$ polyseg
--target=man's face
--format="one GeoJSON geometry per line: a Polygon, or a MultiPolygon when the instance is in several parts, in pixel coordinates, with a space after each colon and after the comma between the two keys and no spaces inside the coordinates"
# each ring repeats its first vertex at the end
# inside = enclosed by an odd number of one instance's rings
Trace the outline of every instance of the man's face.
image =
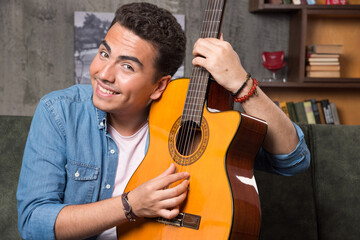
{"type": "Polygon", "coordinates": [[[155,92],[158,84],[154,82],[155,70],[154,65],[154,61],[157,51],[151,43],[142,39],[129,30],[117,23],[116,22],[109,30],[104,40],[100,45],[99,50],[90,67],[90,73],[93,90],[93,102],[96,107],[106,112],[116,114],[133,114],[139,112],[143,112],[148,106],[150,101],[159,97],[155,92]]]}

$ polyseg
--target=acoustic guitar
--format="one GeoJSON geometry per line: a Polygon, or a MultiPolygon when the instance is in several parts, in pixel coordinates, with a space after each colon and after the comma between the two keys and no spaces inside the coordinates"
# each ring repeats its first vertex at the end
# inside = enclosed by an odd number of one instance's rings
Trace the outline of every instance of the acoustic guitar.
{"type": "MultiPolygon", "coordinates": [[[[194,66],[190,79],[179,79],[171,81],[160,100],[152,103],[149,115],[149,126],[150,138],[148,151],[144,159],[132,176],[124,192],[130,191],[145,182],[157,176],[174,163],[179,171],[186,171],[190,173],[190,186],[186,200],[181,206],[179,215],[172,219],[157,218],[143,219],[123,224],[117,227],[117,237],[122,240],[153,239],[245,239],[249,240],[258,239],[261,218],[259,198],[253,172],[254,159],[263,141],[267,127],[265,122],[245,114],[234,111],[213,112],[208,110],[207,103],[207,95],[210,83],[209,74],[204,68],[194,66]]],[[[201,38],[218,37],[225,4],[225,0],[208,0],[201,31],[201,38]]],[[[210,96],[213,102],[215,96],[210,96]]]]}

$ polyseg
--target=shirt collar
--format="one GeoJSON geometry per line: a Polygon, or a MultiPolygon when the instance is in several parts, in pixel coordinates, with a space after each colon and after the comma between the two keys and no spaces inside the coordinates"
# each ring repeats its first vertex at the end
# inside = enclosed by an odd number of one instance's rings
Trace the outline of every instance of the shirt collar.
{"type": "Polygon", "coordinates": [[[104,127],[106,131],[106,119],[107,115],[106,112],[99,110],[101,109],[96,108],[97,120],[98,126],[100,130],[104,129],[104,127]]]}

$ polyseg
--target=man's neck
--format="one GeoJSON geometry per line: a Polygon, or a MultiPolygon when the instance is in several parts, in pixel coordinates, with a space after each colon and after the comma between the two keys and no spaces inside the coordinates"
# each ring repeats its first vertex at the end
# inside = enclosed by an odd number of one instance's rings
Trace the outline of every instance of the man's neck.
{"type": "Polygon", "coordinates": [[[148,120],[148,111],[145,111],[144,114],[133,116],[128,116],[130,115],[125,116],[121,114],[117,114],[109,113],[109,122],[113,128],[115,128],[117,132],[124,136],[131,136],[135,134],[148,120]]]}

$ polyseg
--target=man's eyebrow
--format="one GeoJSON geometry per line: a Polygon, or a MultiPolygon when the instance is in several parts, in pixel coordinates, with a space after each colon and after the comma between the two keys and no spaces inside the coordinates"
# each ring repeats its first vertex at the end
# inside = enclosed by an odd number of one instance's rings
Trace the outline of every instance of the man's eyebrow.
{"type": "Polygon", "coordinates": [[[143,65],[139,59],[135,57],[132,56],[122,55],[117,57],[119,58],[117,59],[122,60],[128,60],[132,61],[136,63],[141,67],[143,67],[143,65]]]}
{"type": "Polygon", "coordinates": [[[106,40],[102,40],[100,44],[101,45],[103,45],[109,53],[111,53],[111,49],[109,45],[107,44],[106,40]]]}
{"type": "MultiPolygon", "coordinates": [[[[141,67],[143,67],[143,65],[141,61],[137,58],[132,56],[122,55],[117,57],[119,58],[117,59],[122,60],[128,60],[132,61],[136,63],[141,67]]],[[[107,44],[106,40],[102,40],[100,44],[104,46],[109,53],[111,53],[111,49],[109,45],[107,44]]]]}

